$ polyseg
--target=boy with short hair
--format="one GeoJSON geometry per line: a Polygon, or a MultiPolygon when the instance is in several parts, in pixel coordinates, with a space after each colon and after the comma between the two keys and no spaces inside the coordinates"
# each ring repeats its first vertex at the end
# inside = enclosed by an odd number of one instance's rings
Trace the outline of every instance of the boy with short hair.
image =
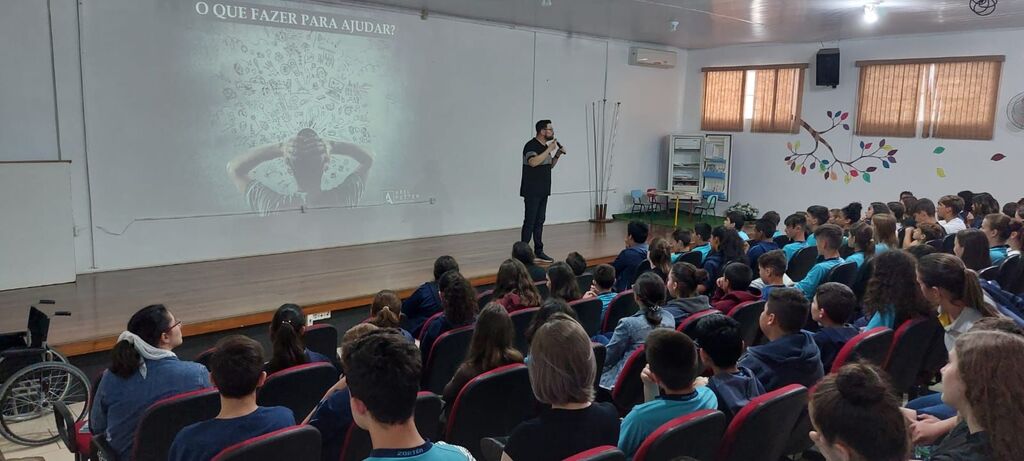
{"type": "Polygon", "coordinates": [[[825,279],[831,269],[845,261],[839,254],[839,249],[842,244],[843,234],[841,227],[831,224],[825,224],[817,228],[815,233],[818,255],[818,261],[800,282],[796,283],[796,288],[803,292],[807,300],[812,299],[817,288],[825,279]]]}
{"type": "MultiPolygon", "coordinates": [[[[923,223],[939,224],[935,217],[936,213],[936,208],[934,203],[929,199],[925,198],[917,201],[908,211],[917,226],[923,223]]],[[[904,242],[902,244],[904,248],[911,246],[913,241],[913,231],[915,226],[905,226],[904,242]]]]}
{"type": "Polygon", "coordinates": [[[646,261],[649,249],[647,242],[649,230],[645,223],[638,221],[631,221],[627,226],[627,234],[624,241],[626,246],[611,264],[615,270],[617,277],[615,289],[618,293],[630,289],[630,284],[636,277],[636,269],[641,262],[646,261]]]}
{"type": "Polygon", "coordinates": [[[390,460],[419,461],[464,461],[474,459],[464,448],[439,442],[434,443],[424,440],[418,431],[413,417],[421,375],[421,360],[418,348],[392,329],[375,330],[357,340],[344,351],[342,361],[345,365],[353,417],[356,424],[370,433],[373,448],[367,460],[377,461],[390,460]]]}
{"type": "Polygon", "coordinates": [[[602,318],[611,301],[616,295],[614,287],[616,276],[614,267],[607,264],[602,264],[595,267],[593,274],[594,276],[590,290],[584,296],[584,298],[596,297],[602,301],[602,318]]]}
{"type": "Polygon", "coordinates": [[[693,382],[699,373],[696,347],[691,339],[683,333],[670,329],[659,328],[651,332],[646,340],[645,353],[648,363],[642,374],[645,384],[658,386],[661,395],[645,403],[634,406],[622,421],[618,446],[630,459],[643,442],[645,438],[666,422],[676,417],[704,409],[717,409],[717,399],[713,391],[706,387],[696,387],[693,382]]]}
{"type": "Polygon", "coordinates": [[[172,461],[208,461],[224,449],[240,442],[294,425],[295,418],[291,410],[285,407],[261,407],[256,404],[256,391],[265,381],[267,376],[263,369],[263,350],[259,343],[245,336],[233,335],[219,340],[209,362],[210,378],[220,393],[220,411],[215,418],[190,425],[178,432],[170,448],[168,459],[172,461]]]}
{"type": "Polygon", "coordinates": [[[743,340],[739,322],[730,317],[721,315],[709,315],[698,320],[695,328],[694,339],[698,343],[701,362],[712,369],[714,375],[708,380],[707,387],[716,394],[718,401],[718,410],[724,412],[728,422],[753,398],[765,393],[764,387],[751,370],[745,367],[738,366],[737,362],[743,353],[745,346],[743,340]]]}
{"type": "Polygon", "coordinates": [[[712,307],[727,315],[733,308],[744,302],[758,300],[759,296],[748,290],[753,277],[752,270],[745,263],[733,262],[726,266],[721,277],[716,280],[717,289],[714,297],[711,301],[712,307]]]}
{"type": "Polygon", "coordinates": [[[756,221],[749,249],[747,253],[747,257],[748,261],[755,263],[761,255],[769,251],[776,250],[780,247],[774,242],[773,238],[775,227],[770,220],[762,218],[756,221]]]}
{"type": "Polygon", "coordinates": [[[793,213],[784,220],[786,236],[790,239],[790,243],[786,244],[783,249],[787,263],[797,251],[807,246],[806,240],[807,226],[807,215],[803,213],[793,213]]]}
{"type": "Polygon", "coordinates": [[[680,255],[691,250],[692,240],[692,232],[689,230],[680,228],[676,228],[672,234],[673,244],[672,251],[671,262],[675,263],[680,255]]]}
{"type": "Polygon", "coordinates": [[[763,214],[761,219],[765,219],[771,223],[772,234],[771,237],[773,239],[780,236],[784,235],[784,233],[777,230],[777,228],[781,221],[781,217],[779,213],[773,210],[769,210],[763,214]]]}
{"type": "Polygon", "coordinates": [[[938,207],[936,210],[939,220],[939,224],[945,229],[946,234],[955,234],[961,230],[965,230],[967,227],[960,215],[964,207],[963,199],[956,195],[947,195],[940,198],[938,202],[938,207]]]}
{"type": "Polygon", "coordinates": [[[587,266],[587,262],[585,258],[579,253],[574,251],[569,253],[566,258],[565,261],[570,267],[575,275],[578,277],[584,274],[586,270],[587,266]]]}
{"type": "Polygon", "coordinates": [[[772,291],[759,320],[760,329],[769,340],[767,344],[749,347],[744,357],[740,359],[739,365],[749,368],[764,386],[766,391],[772,391],[790,384],[800,384],[806,387],[814,385],[824,375],[819,350],[810,333],[800,330],[809,315],[809,301],[797,288],[779,288],[772,291]]]}
{"type": "Polygon", "coordinates": [[[807,231],[805,246],[812,246],[816,245],[816,238],[813,233],[816,231],[819,226],[829,223],[830,215],[829,209],[820,205],[812,205],[807,208],[805,216],[806,218],[806,233],[807,231]]]}
{"type": "Polygon", "coordinates": [[[757,263],[759,271],[759,276],[763,284],[761,288],[761,300],[767,300],[772,289],[785,287],[786,256],[782,250],[774,250],[763,254],[758,258],[757,263]]]}
{"type": "Polygon", "coordinates": [[[690,251],[697,251],[702,254],[701,263],[702,264],[712,250],[710,242],[712,231],[712,227],[706,223],[701,222],[694,225],[694,231],[692,235],[692,242],[690,251]]]}
{"type": "Polygon", "coordinates": [[[726,214],[725,219],[723,223],[723,227],[728,228],[734,228],[738,233],[740,237],[744,242],[750,239],[748,235],[743,230],[746,218],[742,212],[736,211],[731,211],[726,214]]]}
{"type": "Polygon", "coordinates": [[[982,223],[981,229],[985,234],[988,239],[990,247],[990,257],[992,265],[998,265],[1007,258],[1008,248],[1007,241],[1011,234],[1009,217],[1000,213],[994,213],[985,216],[982,223]]]}
{"type": "Polygon", "coordinates": [[[857,305],[856,297],[850,288],[840,283],[830,282],[819,285],[811,305],[811,317],[823,328],[812,336],[818,347],[824,372],[832,369],[833,362],[839,352],[847,342],[859,333],[858,329],[847,324],[857,305]]]}

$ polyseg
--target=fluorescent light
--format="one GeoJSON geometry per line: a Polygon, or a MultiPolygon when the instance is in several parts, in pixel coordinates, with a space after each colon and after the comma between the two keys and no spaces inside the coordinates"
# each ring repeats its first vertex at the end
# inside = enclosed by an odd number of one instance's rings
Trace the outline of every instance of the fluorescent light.
{"type": "Polygon", "coordinates": [[[879,18],[877,10],[877,4],[872,3],[864,5],[864,21],[869,24],[872,24],[878,21],[879,18]]]}
{"type": "Polygon", "coordinates": [[[542,0],[541,2],[541,6],[545,7],[549,7],[552,6],[552,0],[542,0]]]}

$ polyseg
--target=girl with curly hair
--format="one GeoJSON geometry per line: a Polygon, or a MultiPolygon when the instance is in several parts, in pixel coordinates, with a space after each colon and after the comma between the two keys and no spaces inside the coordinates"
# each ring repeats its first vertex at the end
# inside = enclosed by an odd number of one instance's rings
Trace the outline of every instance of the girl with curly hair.
{"type": "Polygon", "coordinates": [[[918,316],[934,316],[932,307],[924,297],[917,282],[916,261],[913,256],[903,251],[887,251],[875,257],[873,273],[868,282],[864,297],[865,318],[869,319],[866,330],[881,326],[894,329],[905,321],[918,316]]]}

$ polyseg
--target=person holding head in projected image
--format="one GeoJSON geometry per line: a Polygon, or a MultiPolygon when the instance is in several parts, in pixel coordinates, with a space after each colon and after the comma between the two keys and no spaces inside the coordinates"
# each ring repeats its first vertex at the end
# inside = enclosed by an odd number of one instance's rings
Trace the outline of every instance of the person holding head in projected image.
{"type": "Polygon", "coordinates": [[[364,189],[367,176],[373,161],[373,155],[364,148],[351,143],[326,139],[310,128],[303,128],[294,136],[280,142],[254,148],[232,159],[227,166],[228,173],[238,190],[243,193],[249,206],[263,217],[274,211],[301,207],[350,206],[357,204],[364,189]]]}

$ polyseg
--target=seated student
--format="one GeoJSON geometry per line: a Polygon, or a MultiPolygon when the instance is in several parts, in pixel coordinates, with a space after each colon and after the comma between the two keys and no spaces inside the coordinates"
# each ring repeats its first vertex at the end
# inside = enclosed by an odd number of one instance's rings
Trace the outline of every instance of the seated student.
{"type": "Polygon", "coordinates": [[[713,374],[706,386],[716,394],[718,401],[718,410],[723,412],[729,422],[751,399],[765,393],[764,387],[751,370],[745,367],[738,366],[737,362],[743,353],[745,345],[743,341],[739,322],[732,318],[720,315],[710,315],[696,321],[694,340],[699,343],[700,362],[711,367],[713,374]]]}
{"type": "Polygon", "coordinates": [[[316,362],[331,362],[330,358],[306,348],[302,339],[302,332],[306,324],[306,317],[299,306],[292,304],[284,304],[275,312],[270,327],[270,338],[273,346],[271,359],[264,367],[264,371],[271,374],[293,366],[316,362]]]}
{"type": "Polygon", "coordinates": [[[499,367],[515,363],[523,363],[523,355],[513,347],[515,330],[508,312],[499,304],[493,302],[485,306],[478,317],[470,344],[464,360],[444,389],[442,397],[446,404],[444,414],[448,415],[458,395],[466,384],[477,376],[499,367]]]}
{"type": "Polygon", "coordinates": [[[844,345],[851,339],[859,333],[858,329],[848,325],[857,303],[856,297],[850,288],[840,283],[830,282],[819,286],[811,305],[811,317],[823,328],[814,334],[813,338],[819,349],[823,370],[831,370],[835,358],[844,345]]]}
{"type": "Polygon", "coordinates": [[[565,260],[566,264],[568,264],[572,270],[575,276],[580,276],[584,274],[586,270],[587,266],[587,262],[585,258],[579,253],[574,251],[568,254],[565,260]]]}
{"type": "Polygon", "coordinates": [[[671,262],[676,262],[679,256],[684,253],[691,251],[692,247],[692,231],[680,228],[676,228],[672,234],[672,238],[673,242],[672,247],[672,253],[671,262]]]}
{"type": "MultiPolygon", "coordinates": [[[[1022,247],[1024,247],[1024,222],[1020,221],[1014,221],[1010,223],[1010,236],[1007,242],[1008,248],[1007,253],[1007,257],[1021,254],[1022,247]]],[[[1024,206],[1019,209],[1024,212],[1024,206]]]]}
{"type": "Polygon", "coordinates": [[[960,214],[960,217],[965,221],[963,222],[968,223],[972,211],[973,205],[973,200],[974,192],[968,190],[962,191],[955,194],[963,200],[963,209],[960,214]]]}
{"type": "Polygon", "coordinates": [[[707,272],[688,263],[680,262],[674,264],[671,268],[666,286],[668,294],[671,299],[664,305],[664,310],[671,314],[676,325],[691,315],[711,308],[708,297],[698,293],[698,287],[704,283],[707,277],[707,272]]]}
{"type": "Polygon", "coordinates": [[[963,199],[956,195],[947,195],[940,198],[936,210],[940,225],[944,228],[946,234],[955,234],[960,231],[968,228],[960,215],[964,207],[963,199]]]}
{"type": "Polygon", "coordinates": [[[1000,214],[1000,209],[998,201],[989,193],[982,192],[974,195],[972,207],[970,227],[977,228],[981,228],[984,218],[989,214],[1000,214]]]}
{"type": "Polygon", "coordinates": [[[853,224],[861,221],[862,204],[858,202],[853,202],[840,209],[840,213],[836,220],[836,224],[845,230],[849,230],[853,224]]]}
{"type": "Polygon", "coordinates": [[[781,217],[778,212],[771,210],[764,213],[761,219],[767,220],[771,225],[772,232],[771,237],[773,239],[780,236],[785,235],[782,231],[777,230],[778,226],[781,221],[781,217]]]}
{"type": "Polygon", "coordinates": [[[790,242],[783,247],[787,264],[796,252],[806,246],[807,218],[804,213],[795,213],[785,218],[785,232],[790,242]]]}
{"type": "Polygon", "coordinates": [[[527,242],[516,242],[513,246],[511,257],[521,262],[527,269],[533,281],[538,282],[546,280],[546,270],[535,263],[536,257],[533,251],[527,242]]]}
{"type": "Polygon", "coordinates": [[[629,289],[632,282],[636,277],[636,270],[639,264],[647,259],[648,248],[647,241],[649,229],[647,225],[641,222],[635,221],[631,221],[627,227],[627,235],[625,239],[626,248],[619,253],[615,260],[611,264],[615,270],[617,277],[615,289],[618,293],[629,289]]]}
{"type": "Polygon", "coordinates": [[[590,290],[582,296],[585,298],[591,298],[595,297],[601,300],[602,306],[602,318],[610,302],[618,294],[614,291],[615,273],[615,268],[607,264],[602,264],[595,267],[593,274],[593,279],[590,290]]]}
{"type": "MultiPolygon", "coordinates": [[[[942,234],[937,236],[927,235],[929,237],[942,238],[945,234],[945,230],[940,226],[935,218],[936,211],[935,204],[929,199],[926,198],[915,201],[913,208],[908,208],[908,211],[916,225],[911,226],[905,226],[904,242],[902,242],[902,247],[909,247],[914,239],[914,229],[924,223],[935,224],[942,234]]],[[[929,232],[934,232],[934,227],[929,227],[929,232]]]]}
{"type": "Polygon", "coordinates": [[[666,239],[658,237],[652,240],[649,249],[646,266],[641,263],[641,268],[635,273],[638,278],[642,273],[653,272],[667,282],[667,278],[671,265],[671,245],[666,239]]]}
{"type": "Polygon", "coordinates": [[[937,305],[940,315],[948,318],[949,323],[946,327],[945,342],[947,350],[952,349],[957,338],[969,330],[978,319],[985,317],[997,317],[1001,316],[995,307],[986,301],[976,273],[966,268],[960,259],[952,255],[936,253],[921,258],[917,266],[917,276],[924,298],[933,305],[937,305]]]}
{"type": "Polygon", "coordinates": [[[668,329],[652,331],[647,340],[645,352],[648,364],[642,375],[645,385],[655,387],[661,393],[652,400],[634,406],[622,421],[617,447],[631,459],[645,439],[662,425],[673,418],[706,409],[717,409],[717,399],[713,391],[704,386],[696,387],[694,381],[699,374],[696,347],[691,339],[683,333],[668,329]]]}
{"type": "Polygon", "coordinates": [[[906,210],[902,202],[894,201],[886,204],[892,212],[892,215],[896,222],[897,230],[902,228],[902,224],[906,210]]]}
{"type": "Polygon", "coordinates": [[[871,225],[873,229],[873,239],[875,243],[874,254],[880,254],[891,249],[898,249],[900,246],[898,236],[898,222],[895,215],[881,214],[872,215],[871,221],[871,225]]]}
{"type": "Polygon", "coordinates": [[[181,323],[162,305],[150,305],[133,314],[113,349],[111,366],[105,370],[95,395],[89,418],[89,427],[92,434],[103,434],[120,459],[129,460],[133,447],[135,433],[141,416],[149,405],[163,398],[177,394],[210,387],[209,374],[204,365],[179,360],[172,350],[182,344],[181,323]]]}
{"type": "Polygon", "coordinates": [[[869,206],[865,212],[864,222],[869,223],[871,222],[871,218],[876,214],[887,214],[892,215],[892,210],[888,206],[888,205],[882,202],[871,202],[869,206]]]}
{"type": "Polygon", "coordinates": [[[939,224],[926,222],[924,223],[917,223],[917,227],[912,230],[912,241],[908,244],[911,246],[925,244],[930,241],[940,239],[945,236],[944,229],[939,224]]]}
{"type": "Polygon", "coordinates": [[[813,390],[808,408],[813,430],[809,435],[826,461],[903,461],[908,459],[909,447],[906,424],[899,407],[899,402],[882,371],[871,365],[860,363],[853,363],[845,366],[836,373],[826,376],[813,390]]]}
{"type": "Polygon", "coordinates": [[[759,275],[762,285],[760,289],[762,300],[767,300],[771,290],[787,286],[785,283],[786,257],[783,250],[774,250],[762,254],[757,260],[759,275]]]}
{"type": "Polygon", "coordinates": [[[582,296],[576,277],[569,266],[563,262],[557,262],[548,266],[547,275],[547,283],[549,291],[549,297],[559,298],[567,302],[571,302],[580,299],[582,296]]]}
{"type": "Polygon", "coordinates": [[[812,298],[818,285],[824,281],[829,271],[834,267],[845,262],[839,255],[838,250],[842,243],[842,231],[838,226],[826,224],[817,228],[815,232],[816,244],[818,252],[818,261],[795,287],[801,291],[809,301],[812,298]]]}
{"type": "Polygon", "coordinates": [[[266,380],[266,373],[262,371],[263,359],[263,349],[258,342],[242,335],[231,335],[219,341],[209,361],[210,377],[220,394],[220,411],[214,419],[192,424],[182,429],[175,437],[169,451],[168,460],[173,461],[209,461],[222,450],[237,443],[294,425],[296,417],[291,410],[282,406],[266,407],[258,406],[256,402],[256,391],[266,380]]]}
{"type": "Polygon", "coordinates": [[[461,274],[455,271],[450,271],[442,276],[439,284],[441,292],[441,297],[443,304],[443,314],[424,328],[420,340],[420,348],[422,352],[423,365],[426,366],[429,354],[434,343],[439,336],[450,330],[472,324],[475,320],[478,309],[475,290],[461,274]]]}
{"type": "Polygon", "coordinates": [[[393,328],[397,329],[410,341],[416,340],[409,332],[401,327],[401,301],[396,292],[389,290],[383,290],[374,295],[370,308],[370,317],[368,322],[380,328],[393,328]]]}
{"type": "Polygon", "coordinates": [[[442,309],[442,302],[440,298],[438,283],[442,275],[450,270],[459,271],[459,266],[453,257],[446,255],[436,258],[433,267],[433,280],[422,284],[407,298],[403,301],[401,311],[404,315],[403,328],[409,332],[415,337],[419,338],[423,323],[430,317],[442,309]]]}
{"type": "Polygon", "coordinates": [[[969,269],[979,272],[993,265],[992,254],[989,247],[989,241],[983,230],[972,228],[959,231],[954,240],[954,254],[962,260],[969,269]]]}
{"type": "Polygon", "coordinates": [[[750,248],[747,252],[747,260],[755,264],[759,257],[766,252],[779,249],[779,246],[772,240],[775,230],[775,226],[769,221],[765,219],[760,219],[756,221],[754,230],[752,232],[752,239],[750,243],[750,248]]]}
{"type": "Polygon", "coordinates": [[[739,360],[739,365],[751,369],[768,392],[790,384],[799,384],[810,387],[824,375],[819,351],[810,333],[800,330],[809,315],[809,303],[799,290],[794,288],[779,288],[772,291],[759,320],[761,330],[769,340],[767,344],[749,347],[745,355],[739,360]]]}
{"type": "Polygon", "coordinates": [[[990,256],[992,265],[999,265],[1002,261],[1006,259],[1008,250],[1007,240],[1010,236],[1010,220],[1006,215],[993,213],[985,216],[981,228],[988,239],[990,250],[990,256]]]}
{"type": "Polygon", "coordinates": [[[919,317],[934,317],[934,308],[924,297],[917,279],[916,259],[908,251],[890,251],[875,257],[874,269],[867,283],[863,298],[864,314],[868,321],[864,331],[879,327],[886,327],[894,330],[905,321],[919,317]]]}
{"type": "Polygon", "coordinates": [[[413,416],[421,375],[421,364],[418,350],[393,330],[376,330],[357,340],[343,351],[343,361],[345,365],[347,385],[351,395],[350,402],[354,422],[361,428],[369,432],[374,447],[367,460],[442,461],[464,461],[474,459],[464,448],[439,442],[432,443],[423,439],[417,430],[413,416]]]}
{"type": "Polygon", "coordinates": [[[1008,217],[1012,220],[1016,218],[1018,210],[1021,205],[1017,202],[1005,202],[1001,208],[1002,214],[1008,217]]]}
{"type": "Polygon", "coordinates": [[[748,265],[740,263],[731,263],[724,268],[723,275],[716,281],[717,289],[715,295],[711,301],[712,307],[725,314],[741,303],[760,299],[760,293],[755,293],[750,290],[750,283],[754,275],[748,265]]]}
{"type": "MultiPolygon", "coordinates": [[[[353,421],[350,399],[350,392],[347,386],[347,378],[344,376],[326,392],[317,406],[304,420],[302,424],[310,424],[321,432],[321,461],[337,461],[349,429],[353,421]]],[[[378,330],[377,326],[367,323],[355,325],[343,334],[341,341],[341,351],[345,351],[356,341],[372,331],[378,330]]],[[[345,370],[345,363],[342,359],[342,369],[345,370]]]]}
{"type": "Polygon", "coordinates": [[[562,314],[557,314],[537,329],[530,346],[531,356],[528,365],[531,386],[538,402],[551,407],[543,409],[538,417],[521,423],[512,430],[502,456],[502,461],[558,461],[592,448],[605,445],[616,445],[619,437],[619,415],[613,404],[606,402],[594,402],[594,379],[597,371],[591,342],[578,322],[562,314]]]}
{"type": "Polygon", "coordinates": [[[830,217],[828,208],[820,205],[812,205],[806,209],[806,239],[805,246],[811,246],[816,245],[816,238],[814,234],[818,227],[825,224],[828,224],[830,217]]]}
{"type": "Polygon", "coordinates": [[[660,327],[672,328],[676,325],[671,314],[662,308],[666,299],[666,288],[664,283],[659,277],[652,273],[645,273],[639,278],[634,286],[634,296],[639,308],[637,313],[619,320],[609,341],[606,346],[606,358],[600,382],[601,386],[607,389],[612,389],[629,356],[645,343],[647,335],[653,330],[660,327]]]}
{"type": "Polygon", "coordinates": [[[845,259],[846,262],[852,261],[857,264],[858,270],[869,259],[873,257],[875,252],[876,247],[873,239],[874,229],[866,223],[862,222],[856,222],[849,228],[850,237],[847,243],[855,252],[845,259]]]}
{"type": "Polygon", "coordinates": [[[527,269],[519,260],[509,258],[505,260],[499,267],[492,295],[492,299],[502,305],[510,313],[520,309],[540,306],[542,298],[527,269]]]}
{"type": "Polygon", "coordinates": [[[744,250],[744,244],[735,229],[728,229],[718,225],[712,232],[711,244],[713,249],[704,262],[703,268],[708,272],[708,280],[705,284],[704,293],[714,294],[716,287],[717,280],[722,274],[723,268],[733,262],[748,264],[744,250]]]}
{"type": "Polygon", "coordinates": [[[840,221],[843,217],[843,213],[842,209],[837,208],[829,209],[829,219],[827,223],[835,225],[840,226],[840,221]]]}
{"type": "Polygon", "coordinates": [[[535,314],[527,328],[524,335],[528,345],[532,343],[532,339],[537,330],[551,319],[557,314],[561,314],[579,323],[578,315],[574,309],[561,299],[557,298],[547,298],[539,309],[535,314]]]}
{"type": "Polygon", "coordinates": [[[735,229],[739,235],[740,239],[745,242],[751,239],[749,237],[743,230],[746,219],[743,213],[738,211],[727,212],[722,226],[728,229],[735,229]]]}
{"type": "Polygon", "coordinates": [[[697,251],[702,254],[701,265],[712,250],[710,242],[712,234],[712,229],[710,225],[706,223],[701,222],[694,225],[693,242],[690,251],[697,251]]]}

